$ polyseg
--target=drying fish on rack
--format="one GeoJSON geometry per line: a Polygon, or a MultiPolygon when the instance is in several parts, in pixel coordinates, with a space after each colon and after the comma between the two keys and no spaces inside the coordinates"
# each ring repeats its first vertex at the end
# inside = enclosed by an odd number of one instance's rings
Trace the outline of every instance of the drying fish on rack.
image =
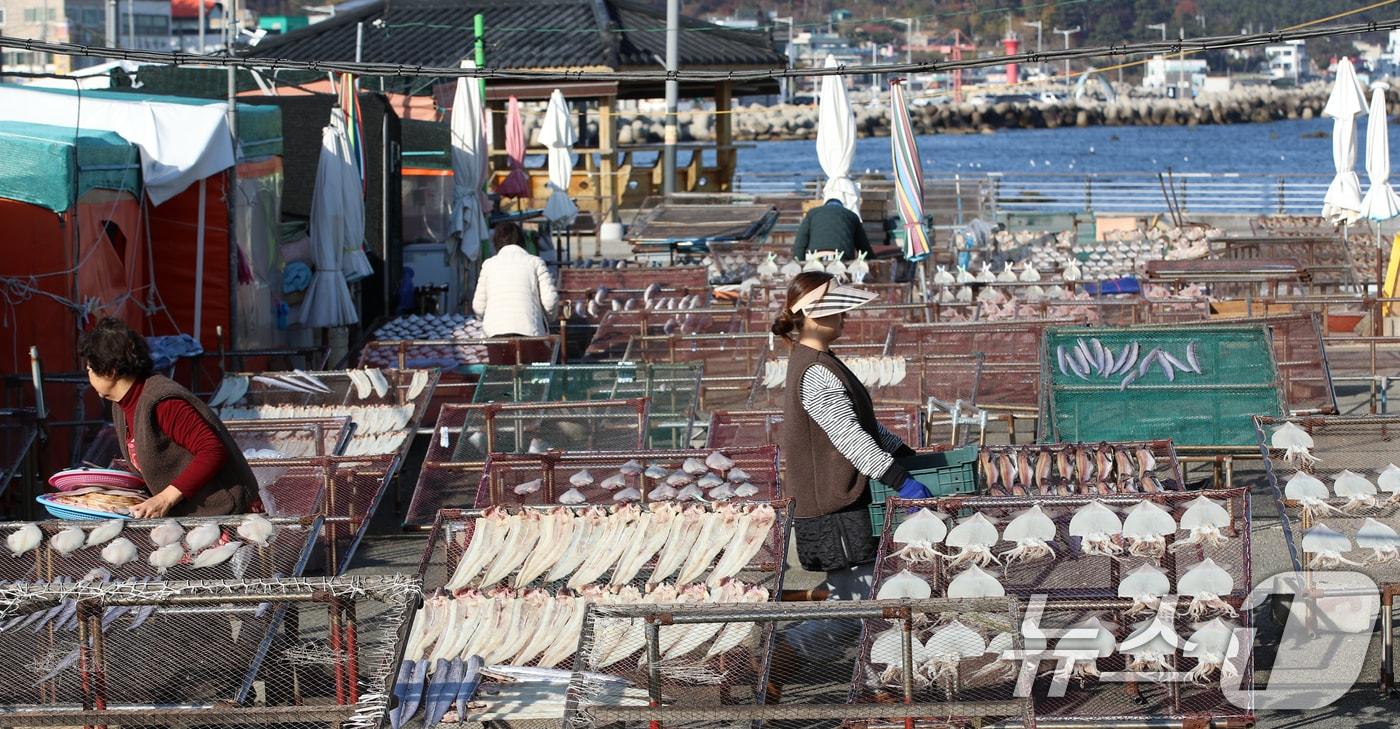
{"type": "Polygon", "coordinates": [[[1081,681],[1098,678],[1100,674],[1097,665],[1098,659],[1109,657],[1113,654],[1117,646],[1114,627],[1095,616],[1073,625],[1055,644],[1055,656],[1061,660],[1061,666],[1056,669],[1056,680],[1077,679],[1081,681]]]}
{"type": "Polygon", "coordinates": [[[902,522],[894,531],[892,542],[896,545],[901,545],[899,550],[893,553],[890,557],[912,562],[932,562],[938,555],[936,545],[942,544],[947,535],[948,531],[942,517],[926,508],[921,508],[902,522]]]}
{"type": "Polygon", "coordinates": [[[1235,635],[1236,626],[1219,618],[1215,618],[1208,622],[1198,626],[1188,639],[1183,652],[1184,657],[1196,659],[1197,664],[1186,676],[1187,680],[1199,684],[1204,684],[1218,672],[1222,683],[1236,679],[1240,675],[1230,660],[1238,657],[1240,653],[1240,641],[1235,635]]]}
{"type": "Polygon", "coordinates": [[[1152,564],[1146,562],[1120,579],[1117,593],[1119,598],[1133,600],[1132,604],[1125,614],[1131,616],[1155,612],[1159,609],[1162,598],[1170,592],[1170,582],[1166,574],[1152,564]]]}
{"type": "Polygon", "coordinates": [[[1149,681],[1163,682],[1173,670],[1171,659],[1180,640],[1169,620],[1162,620],[1154,616],[1135,625],[1134,630],[1119,646],[1118,651],[1128,658],[1127,668],[1149,681]]]}
{"type": "Polygon", "coordinates": [[[721,505],[710,508],[698,504],[683,508],[670,502],[657,502],[643,508],[633,504],[575,510],[559,507],[540,509],[525,508],[511,513],[494,506],[473,520],[468,542],[446,587],[451,592],[473,586],[490,587],[514,575],[516,588],[530,584],[542,574],[547,582],[565,580],[572,590],[598,581],[611,572],[612,585],[628,583],[655,559],[649,581],[656,583],[674,576],[682,583],[694,582],[708,572],[707,583],[714,585],[743,571],[771,537],[778,514],[768,503],[737,506],[721,505]]]}
{"type": "Polygon", "coordinates": [[[1353,511],[1360,508],[1374,508],[1376,504],[1377,487],[1366,478],[1349,470],[1343,470],[1334,478],[1333,491],[1336,496],[1347,499],[1347,503],[1340,508],[1344,511],[1353,511]]]}
{"type": "Polygon", "coordinates": [[[967,565],[976,565],[984,567],[993,564],[1000,564],[1000,560],[991,550],[1000,540],[996,526],[979,511],[970,517],[961,521],[949,531],[944,541],[947,546],[959,548],[957,555],[939,554],[951,560],[948,565],[948,570],[955,570],[967,565]]]}
{"type": "Polygon", "coordinates": [[[1060,374],[1087,382],[1097,379],[1115,380],[1120,391],[1147,375],[1157,366],[1169,382],[1175,382],[1177,373],[1202,374],[1196,341],[1187,342],[1184,361],[1161,347],[1155,347],[1139,358],[1141,343],[1136,341],[1128,342],[1116,353],[1097,338],[1078,338],[1072,346],[1056,345],[1056,363],[1060,374]]]}

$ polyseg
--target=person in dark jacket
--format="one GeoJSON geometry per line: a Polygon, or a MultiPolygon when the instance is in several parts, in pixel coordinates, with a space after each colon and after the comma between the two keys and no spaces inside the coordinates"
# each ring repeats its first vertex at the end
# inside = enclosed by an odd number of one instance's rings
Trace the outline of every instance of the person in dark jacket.
{"type": "Polygon", "coordinates": [[[86,365],[89,381],[99,396],[116,404],[113,415],[121,455],[145,481],[152,496],[129,510],[134,518],[157,518],[167,516],[212,516],[237,514],[259,509],[257,481],[244,456],[218,417],[193,393],[164,376],[155,374],[147,341],[120,320],[109,316],[99,321],[79,342],[79,352],[86,365]]]}
{"type": "MultiPolygon", "coordinates": [[[[929,492],[896,461],[915,452],[876,421],[872,399],[862,382],[830,351],[830,345],[841,336],[845,313],[876,298],[874,294],[837,284],[833,276],[822,272],[803,272],[789,284],[786,305],[770,330],[793,344],[788,359],[782,450],[786,465],[784,491],[794,499],[794,531],[798,561],[805,570],[826,573],[825,587],[832,599],[866,599],[872,586],[878,541],[873,536],[867,507],[871,502],[870,480],[879,480],[906,498],[926,498],[929,492]]],[[[829,663],[854,642],[860,622],[825,621],[803,623],[783,631],[781,646],[803,664],[829,663]]],[[[776,682],[783,672],[775,665],[776,682]]]]}
{"type": "Polygon", "coordinates": [[[838,252],[843,260],[854,260],[859,252],[864,252],[869,256],[872,250],[859,215],[843,206],[840,199],[828,199],[823,205],[814,208],[805,215],[798,228],[792,250],[793,258],[799,262],[804,261],[808,252],[838,252]]]}

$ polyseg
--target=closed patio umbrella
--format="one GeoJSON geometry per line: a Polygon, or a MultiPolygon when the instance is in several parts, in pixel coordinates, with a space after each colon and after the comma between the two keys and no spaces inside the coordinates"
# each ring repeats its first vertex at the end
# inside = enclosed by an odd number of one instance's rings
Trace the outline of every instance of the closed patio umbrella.
{"type": "Polygon", "coordinates": [[[505,143],[509,169],[509,173],[495,186],[495,191],[503,197],[519,198],[529,196],[531,191],[529,178],[524,169],[524,160],[526,149],[523,124],[518,100],[514,95],[509,98],[505,129],[506,138],[505,143]]]}
{"type": "Polygon", "coordinates": [[[364,233],[364,213],[360,179],[345,139],[345,114],[340,108],[333,108],[329,123],[323,129],[323,137],[311,210],[310,225],[311,252],[315,269],[299,313],[299,321],[306,327],[336,327],[357,323],[358,317],[342,269],[346,241],[358,237],[362,242],[364,233]]]}
{"type": "MultiPolygon", "coordinates": [[[[457,250],[470,261],[480,260],[483,240],[490,236],[485,216],[487,201],[483,188],[487,175],[489,151],[484,126],[481,84],[477,80],[463,77],[457,80],[450,120],[450,153],[453,175],[453,196],[450,214],[450,233],[459,239],[457,250]]],[[[475,68],[474,61],[466,60],[461,63],[462,68],[475,68]]]]}
{"type": "Polygon", "coordinates": [[[1361,216],[1361,194],[1359,180],[1354,168],[1356,161],[1356,117],[1367,113],[1366,100],[1350,60],[1344,58],[1338,64],[1336,76],[1328,101],[1323,110],[1323,115],[1334,119],[1332,137],[1334,169],[1335,175],[1325,195],[1321,214],[1332,223],[1354,224],[1361,216]]]}
{"type": "Polygon", "coordinates": [[[544,210],[545,217],[554,225],[564,227],[571,225],[577,216],[578,208],[568,196],[573,165],[572,148],[576,141],[575,131],[561,90],[555,89],[551,95],[543,122],[538,133],[538,143],[548,149],[548,163],[550,195],[544,210]]]}
{"type": "Polygon", "coordinates": [[[924,184],[916,140],[909,116],[902,84],[900,78],[890,81],[891,143],[897,207],[906,232],[904,251],[907,259],[916,262],[923,260],[929,255],[930,249],[923,221],[923,202],[924,184]]]}
{"type": "Polygon", "coordinates": [[[1377,222],[1388,220],[1400,214],[1400,201],[1389,182],[1390,166],[1385,95],[1387,84],[1373,84],[1366,139],[1365,164],[1370,186],[1361,203],[1361,216],[1377,222]]]}
{"type": "MultiPolygon", "coordinates": [[[[860,194],[858,186],[849,176],[854,154],[856,132],[854,114],[849,99],[843,76],[829,75],[822,77],[819,101],[819,114],[816,144],[819,163],[828,178],[823,191],[823,200],[839,199],[844,207],[859,214],[860,194]]],[[[834,56],[828,55],[825,62],[825,68],[835,68],[838,64],[834,56]]]]}

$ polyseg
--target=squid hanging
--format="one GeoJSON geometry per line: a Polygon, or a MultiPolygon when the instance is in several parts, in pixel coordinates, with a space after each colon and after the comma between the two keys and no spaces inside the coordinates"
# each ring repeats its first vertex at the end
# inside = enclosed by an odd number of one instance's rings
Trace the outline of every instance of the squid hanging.
{"type": "Polygon", "coordinates": [[[1234,633],[1235,626],[1216,617],[1209,622],[1200,625],[1188,639],[1188,643],[1183,653],[1184,657],[1196,659],[1197,664],[1186,676],[1187,680],[1197,684],[1207,684],[1210,678],[1218,672],[1222,681],[1238,678],[1239,672],[1229,660],[1238,656],[1240,644],[1234,633]]]}
{"type": "Polygon", "coordinates": [[[1079,537],[1081,549],[1085,555],[1096,555],[1116,558],[1122,555],[1123,549],[1119,542],[1122,532],[1122,523],[1117,514],[1099,501],[1091,501],[1078,509],[1070,521],[1067,531],[1071,537],[1079,537]]]}
{"type": "Polygon", "coordinates": [[[1304,552],[1313,555],[1306,565],[1311,569],[1335,569],[1344,564],[1361,567],[1363,563],[1348,559],[1342,555],[1351,550],[1351,540],[1345,535],[1323,524],[1319,523],[1305,533],[1302,540],[1302,548],[1304,552]]]}
{"type": "Polygon", "coordinates": [[[904,521],[895,531],[892,537],[893,544],[904,545],[890,556],[912,562],[931,562],[939,555],[935,546],[942,543],[948,534],[948,529],[939,515],[926,508],[922,508],[904,521]]]}
{"type": "Polygon", "coordinates": [[[1378,478],[1379,491],[1389,494],[1391,501],[1400,501],[1400,468],[1392,463],[1382,470],[1378,478]]]}
{"type": "Polygon", "coordinates": [[[995,597],[1005,597],[1005,589],[1001,582],[995,577],[981,568],[974,565],[961,573],[950,582],[946,591],[946,596],[953,599],[962,598],[995,597]]]}
{"type": "Polygon", "coordinates": [[[1232,575],[1209,558],[1194,566],[1178,579],[1177,590],[1179,594],[1191,597],[1191,601],[1185,609],[1185,613],[1191,620],[1200,620],[1212,612],[1220,612],[1233,617],[1237,615],[1236,610],[1222,599],[1222,595],[1228,594],[1233,590],[1234,582],[1232,575]]]}
{"type": "Polygon", "coordinates": [[[1373,550],[1366,560],[1369,564],[1380,564],[1400,559],[1400,535],[1392,528],[1387,525],[1367,517],[1356,534],[1356,543],[1358,548],[1373,550]]]}
{"type": "Polygon", "coordinates": [[[1092,617],[1076,624],[1061,638],[1057,641],[1054,656],[1058,659],[1069,659],[1068,678],[1077,678],[1082,681],[1092,678],[1097,679],[1100,675],[1097,665],[1097,659],[1111,656],[1117,644],[1113,628],[1096,617],[1092,617]]]}
{"type": "Polygon", "coordinates": [[[876,595],[877,600],[906,598],[923,599],[931,597],[931,588],[926,580],[906,570],[902,570],[882,584],[876,595]]]}
{"type": "Polygon", "coordinates": [[[938,554],[951,560],[947,567],[951,571],[969,565],[987,566],[991,564],[1000,564],[1000,560],[990,549],[1000,541],[996,525],[979,512],[964,520],[949,531],[945,539],[945,545],[960,549],[956,555],[938,554]]]}
{"type": "Polygon", "coordinates": [[[919,666],[919,671],[931,684],[945,679],[953,686],[957,686],[959,679],[959,665],[963,659],[979,657],[986,652],[986,643],[980,634],[955,619],[934,633],[924,647],[924,660],[919,666]]]}
{"type": "Polygon", "coordinates": [[[1134,600],[1132,604],[1125,614],[1129,616],[1134,616],[1157,611],[1161,604],[1161,598],[1170,592],[1170,583],[1166,574],[1150,563],[1144,563],[1135,570],[1121,578],[1118,589],[1118,598],[1134,600]]]}
{"type": "Polygon", "coordinates": [[[1328,514],[1340,513],[1340,510],[1325,501],[1331,496],[1326,485],[1312,475],[1300,471],[1294,474],[1285,484],[1284,495],[1286,499],[1298,501],[1302,506],[1305,515],[1311,519],[1315,519],[1328,514]]]}
{"type": "Polygon", "coordinates": [[[1054,523],[1043,511],[1039,505],[1034,505],[1008,523],[1003,532],[1003,539],[1016,543],[1015,547],[1000,554],[1006,568],[1017,563],[1026,563],[1049,559],[1053,560],[1057,556],[1048,543],[1055,539],[1056,531],[1054,523]]]}
{"type": "Polygon", "coordinates": [[[1148,680],[1161,682],[1172,669],[1169,657],[1173,655],[1179,640],[1169,621],[1154,618],[1137,624],[1133,633],[1120,644],[1119,652],[1128,657],[1127,669],[1142,674],[1148,680]]]}
{"type": "Polygon", "coordinates": [[[1314,441],[1310,434],[1292,422],[1286,422],[1271,435],[1271,448],[1285,450],[1284,459],[1285,463],[1295,467],[1313,464],[1321,460],[1311,454],[1311,449],[1315,446],[1314,441]]]}
{"type": "MultiPolygon", "coordinates": [[[[876,685],[895,686],[902,684],[903,648],[902,627],[895,626],[877,635],[873,641],[870,653],[870,664],[886,666],[874,679],[876,685]]],[[[915,686],[926,687],[932,682],[916,668],[928,658],[922,643],[915,637],[912,641],[913,660],[915,669],[911,678],[915,686]]]]}
{"type": "Polygon", "coordinates": [[[1177,523],[1169,512],[1154,502],[1143,500],[1131,509],[1123,520],[1122,535],[1127,544],[1127,553],[1132,556],[1158,560],[1162,557],[1166,549],[1166,537],[1177,532],[1177,523]]]}
{"type": "Polygon", "coordinates": [[[1359,508],[1371,508],[1376,506],[1377,487],[1366,478],[1349,470],[1343,470],[1334,479],[1333,490],[1337,497],[1347,498],[1347,502],[1341,507],[1343,511],[1353,511],[1359,508]]]}
{"type": "Polygon", "coordinates": [[[1189,547],[1198,546],[1217,548],[1224,546],[1227,540],[1224,530],[1230,526],[1231,520],[1228,511],[1218,503],[1202,496],[1192,501],[1181,517],[1179,524],[1180,529],[1188,532],[1188,537],[1175,543],[1172,548],[1173,552],[1189,547]]]}

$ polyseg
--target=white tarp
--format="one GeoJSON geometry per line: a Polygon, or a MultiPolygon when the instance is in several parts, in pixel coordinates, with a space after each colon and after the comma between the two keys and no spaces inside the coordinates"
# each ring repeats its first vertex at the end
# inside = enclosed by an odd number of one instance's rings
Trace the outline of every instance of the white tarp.
{"type": "MultiPolygon", "coordinates": [[[[488,155],[480,80],[460,77],[457,81],[450,120],[451,138],[450,152],[453,175],[453,195],[449,232],[459,238],[459,251],[471,262],[481,258],[482,241],[489,236],[485,214],[487,202],[483,189],[488,171],[488,155]]],[[[476,68],[474,61],[466,60],[461,63],[462,68],[476,68]]]]}
{"type": "Polygon", "coordinates": [[[545,217],[553,224],[565,227],[573,224],[579,209],[568,196],[573,166],[572,147],[576,142],[575,132],[565,99],[560,90],[556,89],[551,94],[546,113],[538,132],[537,143],[548,149],[548,165],[550,196],[544,210],[545,217]]]}
{"type": "Polygon", "coordinates": [[[342,271],[345,241],[357,235],[363,240],[364,216],[358,172],[354,160],[350,159],[345,134],[346,121],[343,110],[333,107],[328,125],[323,128],[323,138],[314,190],[309,227],[311,250],[315,271],[299,312],[299,320],[305,327],[336,327],[356,323],[358,316],[342,271]]]}
{"type": "Polygon", "coordinates": [[[1400,215],[1400,202],[1389,181],[1391,169],[1388,144],[1385,93],[1388,87],[1384,84],[1378,83],[1372,85],[1372,98],[1368,121],[1365,156],[1365,165],[1370,185],[1361,204],[1361,216],[1374,221],[1385,221],[1400,215]]]}
{"type": "Polygon", "coordinates": [[[226,117],[227,105],[221,102],[198,105],[150,101],[140,99],[122,100],[0,85],[0,120],[25,122],[114,132],[140,149],[144,189],[153,204],[158,205],[172,198],[197,181],[235,165],[234,148],[226,117]]]}
{"type": "MultiPolygon", "coordinates": [[[[819,163],[828,178],[823,191],[823,200],[839,199],[844,207],[858,214],[860,206],[860,187],[848,176],[853,160],[856,137],[855,118],[849,99],[843,76],[830,75],[822,77],[819,101],[819,114],[816,144],[819,163]]],[[[827,55],[825,68],[833,68],[838,65],[835,57],[827,55]]]]}
{"type": "Polygon", "coordinates": [[[1367,113],[1366,99],[1349,59],[1343,58],[1338,64],[1335,81],[1322,114],[1334,119],[1332,138],[1334,169],[1335,175],[1325,195],[1322,214],[1330,222],[1352,224],[1361,218],[1361,195],[1359,179],[1355,170],[1357,150],[1356,141],[1356,117],[1367,113]]]}

